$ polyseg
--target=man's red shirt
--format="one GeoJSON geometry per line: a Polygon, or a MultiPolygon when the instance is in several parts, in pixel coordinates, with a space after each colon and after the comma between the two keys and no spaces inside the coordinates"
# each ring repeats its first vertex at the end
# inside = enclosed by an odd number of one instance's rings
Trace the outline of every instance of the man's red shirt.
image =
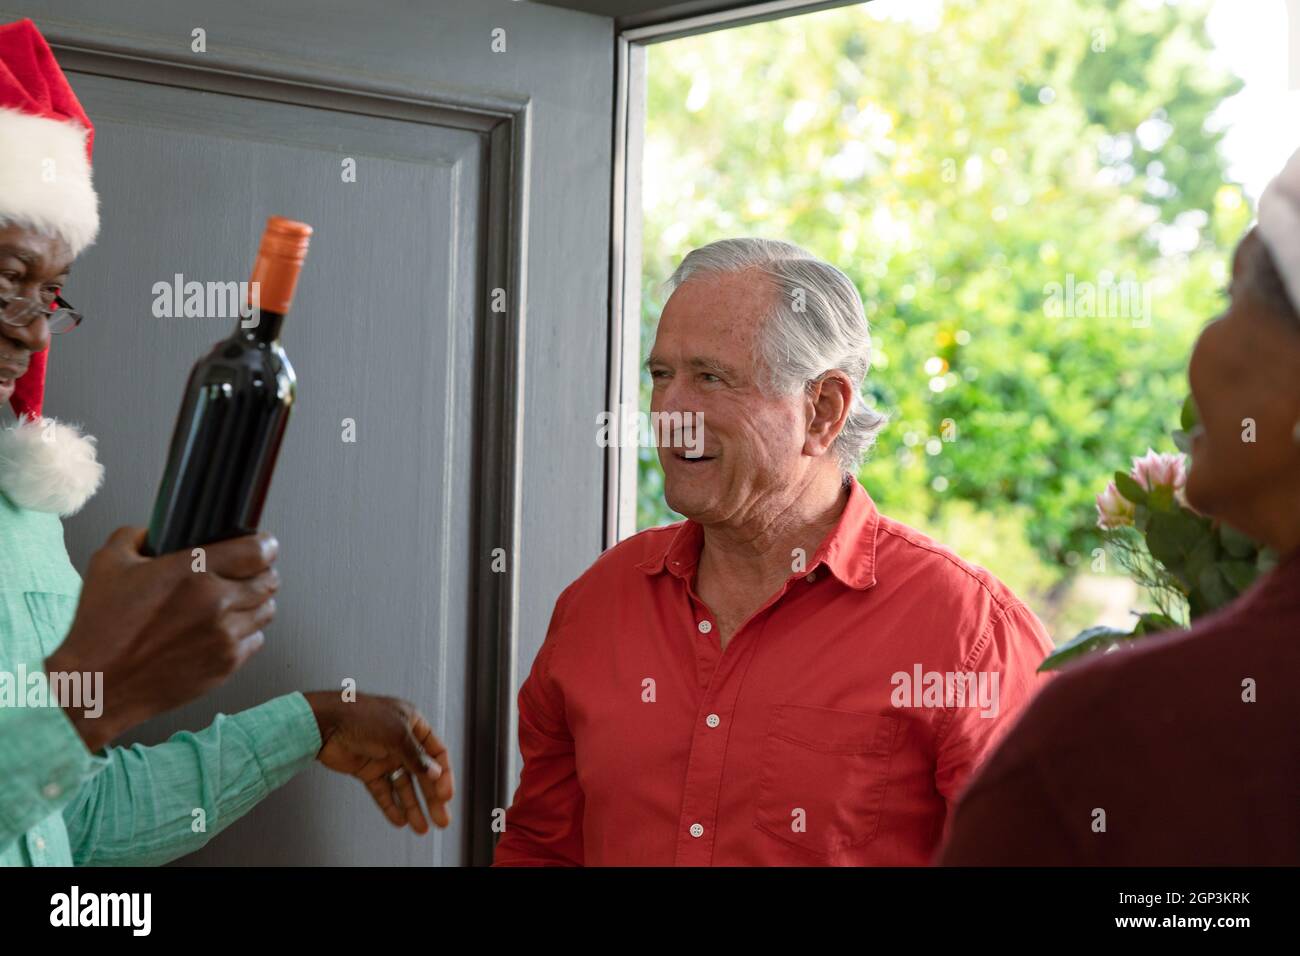
{"type": "Polygon", "coordinates": [[[922,534],[882,516],[861,484],[854,482],[837,526],[799,569],[721,648],[711,612],[692,588],[703,528],[689,521],[640,533],[604,553],[557,601],[548,634],[518,697],[522,777],[494,856],[496,865],[567,865],[690,866],[927,864],[940,842],[951,808],[972,772],[1043,681],[1034,671],[1052,646],[1041,623],[1005,585],[922,534]]]}

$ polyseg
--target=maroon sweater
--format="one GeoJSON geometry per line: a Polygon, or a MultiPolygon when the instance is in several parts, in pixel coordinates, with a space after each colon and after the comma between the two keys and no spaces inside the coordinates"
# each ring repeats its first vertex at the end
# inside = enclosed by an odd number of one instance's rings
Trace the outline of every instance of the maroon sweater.
{"type": "Polygon", "coordinates": [[[1300,553],[1294,553],[1233,604],[1186,631],[1138,641],[1131,647],[1079,664],[1047,684],[964,792],[938,862],[945,865],[1300,865],[1300,553]],[[1245,702],[1247,679],[1254,681],[1256,702],[1245,702]],[[1104,810],[1104,833],[1097,821],[1104,810]]]}

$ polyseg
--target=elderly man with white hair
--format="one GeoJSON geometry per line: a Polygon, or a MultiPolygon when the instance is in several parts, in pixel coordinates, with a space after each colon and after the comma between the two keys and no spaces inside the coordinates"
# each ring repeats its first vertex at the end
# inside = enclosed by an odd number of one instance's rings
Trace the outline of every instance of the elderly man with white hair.
{"type": "Polygon", "coordinates": [[[845,274],[790,243],[744,237],[719,241],[691,252],[675,271],[648,365],[654,382],[652,412],[702,424],[703,442],[660,448],[667,503],[688,520],[642,532],[606,552],[558,598],[547,636],[518,697],[523,774],[494,857],[497,865],[924,865],[940,843],[956,799],[973,770],[1037,690],[1036,668],[1052,646],[1039,620],[1004,584],[929,538],[880,514],[854,473],[884,421],[857,393],[869,367],[871,338],[858,291],[845,274]]]}

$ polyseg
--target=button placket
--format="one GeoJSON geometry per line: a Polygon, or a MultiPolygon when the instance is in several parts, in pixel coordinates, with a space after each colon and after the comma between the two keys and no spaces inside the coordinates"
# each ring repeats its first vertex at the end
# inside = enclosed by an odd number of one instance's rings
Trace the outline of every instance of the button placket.
{"type": "Polygon", "coordinates": [[[732,712],[763,629],[761,624],[735,651],[723,654],[702,698],[693,734],[684,787],[675,864],[679,866],[706,866],[712,864],[716,835],[718,831],[717,816],[730,724],[723,725],[723,716],[732,712]]]}

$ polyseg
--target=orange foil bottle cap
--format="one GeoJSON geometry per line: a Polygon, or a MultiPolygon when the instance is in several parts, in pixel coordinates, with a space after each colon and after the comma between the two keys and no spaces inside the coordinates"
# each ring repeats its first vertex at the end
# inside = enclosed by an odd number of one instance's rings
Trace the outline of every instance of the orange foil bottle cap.
{"type": "Polygon", "coordinates": [[[254,303],[264,310],[284,315],[290,310],[298,278],[305,259],[313,230],[310,225],[278,216],[270,216],[267,221],[251,276],[251,282],[255,284],[254,303]]]}

